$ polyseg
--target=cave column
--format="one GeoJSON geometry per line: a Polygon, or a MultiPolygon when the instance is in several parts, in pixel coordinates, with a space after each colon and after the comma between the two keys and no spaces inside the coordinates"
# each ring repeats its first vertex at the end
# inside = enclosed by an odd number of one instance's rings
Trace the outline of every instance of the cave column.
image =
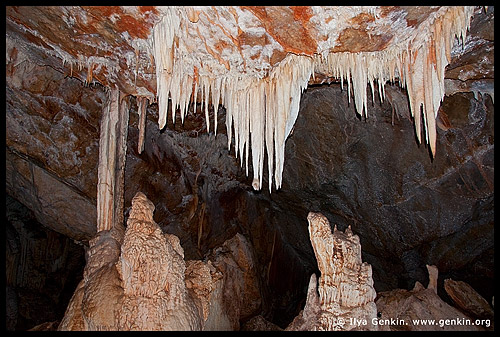
{"type": "Polygon", "coordinates": [[[99,155],[98,174],[97,197],[97,232],[105,230],[117,229],[120,233],[124,231],[123,220],[124,173],[127,145],[129,110],[128,102],[124,99],[125,95],[116,88],[109,89],[107,101],[103,110],[100,127],[99,155]]]}

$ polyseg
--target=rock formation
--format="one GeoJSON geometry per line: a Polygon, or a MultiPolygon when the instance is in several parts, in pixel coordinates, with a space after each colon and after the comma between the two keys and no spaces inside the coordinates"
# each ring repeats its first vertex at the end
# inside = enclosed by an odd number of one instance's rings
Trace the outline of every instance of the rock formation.
{"type": "Polygon", "coordinates": [[[262,316],[261,315],[257,315],[252,318],[246,322],[245,323],[240,330],[245,331],[284,331],[280,327],[267,320],[262,316]]]}
{"type": "Polygon", "coordinates": [[[201,330],[201,319],[198,314],[198,310],[187,292],[185,281],[185,266],[183,250],[176,235],[164,234],[153,219],[154,204],[142,193],[138,192],[132,202],[132,209],[129,217],[119,260],[117,266],[124,291],[123,305],[118,316],[118,329],[123,330],[201,330]]]}
{"type": "Polygon", "coordinates": [[[77,288],[58,330],[201,330],[201,320],[196,306],[188,295],[184,280],[185,265],[182,248],[177,237],[168,234],[164,235],[153,219],[154,206],[143,193],[138,192],[132,202],[132,206],[121,248],[119,241],[112,237],[112,231],[100,231],[92,241],[84,274],[84,279],[77,288]]]}
{"type": "MultiPolygon", "coordinates": [[[[432,162],[426,146],[416,147],[414,126],[406,89],[377,81],[386,94],[384,102],[380,102],[379,90],[366,92],[367,119],[361,122],[351,93],[361,93],[345,81],[343,87],[328,73],[320,74],[316,68],[300,101],[300,110],[286,143],[282,191],[273,194],[248,192],[253,170],[246,179],[233,152],[227,150],[227,109],[212,107],[220,83],[199,80],[210,75],[193,66],[193,78],[198,80],[198,91],[183,122],[177,111],[175,125],[170,118],[164,130],[159,131],[155,65],[148,40],[162,13],[152,7],[7,6],[6,15],[6,192],[29,207],[40,223],[86,246],[96,234],[96,204],[100,132],[108,89],[116,87],[130,97],[130,119],[127,141],[125,203],[128,207],[137,190],[143,191],[157,206],[155,218],[162,230],[180,237],[186,260],[200,258],[242,229],[256,248],[259,266],[286,280],[287,286],[268,277],[269,290],[263,304],[269,316],[283,328],[295,316],[316,261],[303,220],[312,207],[342,228],[351,223],[363,243],[363,259],[371,264],[377,292],[401,287],[411,289],[416,279],[425,284],[425,261],[434,261],[442,275],[467,281],[489,301],[493,295],[494,161],[494,6],[477,6],[466,38],[451,49],[451,61],[444,71],[445,96],[437,114],[437,155],[432,162]],[[207,134],[207,120],[202,111],[208,106],[210,126],[218,123],[219,132],[207,134]],[[148,110],[141,122],[135,112],[148,110]],[[282,277],[292,271],[300,277],[282,277]],[[141,142],[144,149],[140,155],[136,149],[141,142]],[[145,131],[142,144],[139,130],[145,131]],[[270,251],[275,253],[271,262],[268,257],[270,251]]],[[[252,8],[248,14],[256,14],[262,24],[220,15],[226,10],[207,7],[205,12],[190,18],[188,25],[201,29],[184,41],[203,51],[202,36],[212,51],[227,60],[226,42],[236,46],[228,34],[240,43],[232,55],[243,53],[248,65],[260,65],[269,57],[270,65],[286,64],[288,52],[303,54],[289,47],[311,34],[309,23],[325,23],[331,18],[328,27],[342,32],[326,41],[319,39],[325,52],[333,43],[339,52],[375,52],[383,49],[392,41],[403,41],[404,33],[440,20],[436,16],[443,11],[436,6],[396,6],[374,9],[357,7],[339,27],[334,10],[315,7],[252,8]],[[274,40],[281,48],[255,51],[274,40]],[[214,26],[209,20],[222,24],[228,21],[236,24],[214,26]],[[209,30],[221,38],[207,39],[209,30]]],[[[38,302],[16,290],[20,307],[36,313],[47,313],[38,302]]],[[[238,160],[249,154],[250,167],[256,168],[252,138],[238,160]]],[[[266,172],[260,173],[263,187],[272,184],[266,172]]],[[[53,281],[45,285],[44,291],[58,292],[53,281]]],[[[179,48],[173,58],[184,57],[185,49],[179,48]]],[[[263,283],[270,272],[258,273],[263,283]]],[[[232,73],[242,65],[231,63],[232,73]]],[[[256,89],[247,95],[251,101],[256,89]]],[[[76,283],[67,287],[75,291],[76,283]]],[[[347,79],[342,73],[336,79],[347,79]]],[[[275,164],[266,170],[274,172],[275,164]]],[[[183,88],[176,93],[189,93],[183,88]]],[[[168,103],[171,113],[175,106],[168,103]]]]}
{"type": "Polygon", "coordinates": [[[83,279],[78,286],[57,330],[240,330],[240,320],[250,318],[260,307],[260,295],[250,246],[244,237],[238,234],[212,253],[206,261],[184,261],[184,252],[179,240],[175,235],[163,233],[153,218],[154,205],[143,193],[138,192],[133,199],[126,230],[123,239],[119,237],[118,231],[110,230],[99,231],[96,237],[91,240],[83,279]]]}
{"type": "Polygon", "coordinates": [[[260,294],[259,281],[257,277],[257,271],[252,253],[252,247],[242,234],[237,233],[234,237],[226,241],[219,247],[212,251],[208,256],[209,262],[211,260],[214,266],[222,277],[221,281],[212,296],[217,299],[212,302],[213,307],[219,306],[219,315],[213,315],[213,319],[217,320],[221,320],[221,316],[225,316],[224,320],[225,324],[217,324],[208,319],[206,329],[219,330],[240,330],[240,321],[244,321],[257,314],[261,306],[261,298],[260,294]]]}
{"type": "Polygon", "coordinates": [[[328,219],[321,214],[310,212],[308,216],[310,238],[321,274],[317,283],[314,273],[311,277],[309,285],[305,308],[287,328],[287,330],[378,330],[372,323],[372,319],[376,318],[377,311],[374,301],[376,293],[373,287],[373,283],[371,266],[361,260],[361,248],[359,237],[353,234],[350,225],[344,232],[337,230],[336,225],[332,234],[328,219]]]}
{"type": "Polygon", "coordinates": [[[84,270],[84,277],[77,287],[73,296],[70,301],[64,317],[57,330],[118,330],[117,319],[119,315],[119,308],[123,299],[123,290],[116,265],[120,254],[120,242],[113,236],[111,231],[100,231],[93,239],[89,241],[89,248],[87,251],[87,263],[84,270]]]}
{"type": "Polygon", "coordinates": [[[492,308],[487,301],[468,284],[462,281],[457,281],[450,279],[444,279],[444,288],[455,304],[460,310],[469,316],[476,318],[482,318],[491,319],[495,316],[492,308]]]}
{"type": "Polygon", "coordinates": [[[219,303],[216,303],[220,296],[218,291],[222,284],[222,274],[212,265],[211,261],[205,262],[198,260],[191,260],[186,261],[185,282],[187,290],[191,295],[198,310],[198,312],[204,323],[202,329],[211,330],[223,330],[229,325],[225,323],[224,313],[219,308],[219,303]],[[219,320],[217,324],[211,324],[215,317],[219,320]],[[210,316],[211,319],[207,325],[207,322],[210,316]]]}
{"type": "Polygon", "coordinates": [[[490,327],[491,322],[482,322],[482,325],[445,302],[437,295],[437,283],[438,271],[435,266],[427,266],[429,273],[429,284],[426,289],[418,280],[411,291],[400,289],[379,293],[376,304],[379,315],[378,321],[380,330],[395,331],[405,331],[409,330],[414,331],[459,331],[463,330],[472,331],[481,331],[490,327]]]}

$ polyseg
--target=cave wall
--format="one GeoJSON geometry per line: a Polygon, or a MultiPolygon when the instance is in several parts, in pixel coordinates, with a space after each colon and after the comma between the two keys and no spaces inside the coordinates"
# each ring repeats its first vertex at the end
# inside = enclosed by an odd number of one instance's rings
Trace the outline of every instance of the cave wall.
{"type": "Polygon", "coordinates": [[[82,275],[85,259],[83,246],[76,243],[68,237],[43,226],[37,221],[33,213],[18,201],[7,194],[6,199],[6,221],[5,225],[6,241],[5,253],[6,293],[5,299],[6,309],[6,330],[26,330],[45,322],[58,322],[62,316],[78,282],[82,279],[82,275]]]}
{"type": "MultiPolygon", "coordinates": [[[[493,105],[489,95],[476,100],[473,94],[460,93],[444,99],[442,115],[447,113],[450,126],[447,130],[438,130],[439,149],[435,158],[431,159],[427,147],[417,145],[414,138],[406,136],[414,129],[407,115],[400,110],[401,115],[394,116],[390,104],[374,104],[367,120],[360,121],[339,85],[309,89],[302,99],[302,105],[293,135],[288,140],[285,173],[288,178],[282,190],[269,197],[281,206],[287,205],[288,220],[297,219],[286,235],[291,239],[309,210],[320,211],[341,228],[350,225],[360,237],[365,258],[374,268],[375,287],[379,290],[391,289],[396,287],[411,288],[416,280],[425,281],[425,264],[436,264],[443,274],[474,265],[476,281],[486,276],[492,282],[493,275],[485,269],[493,270],[492,260],[489,256],[493,248],[493,226],[494,176],[493,105]],[[464,114],[455,113],[460,109],[464,114]]],[[[487,296],[492,297],[491,284],[487,296]]],[[[467,276],[471,277],[475,274],[470,271],[467,276]]]]}

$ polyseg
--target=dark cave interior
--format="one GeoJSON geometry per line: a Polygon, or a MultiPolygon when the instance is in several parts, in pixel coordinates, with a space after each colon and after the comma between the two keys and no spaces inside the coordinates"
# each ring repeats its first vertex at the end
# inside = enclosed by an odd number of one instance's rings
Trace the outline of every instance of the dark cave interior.
{"type": "MultiPolygon", "coordinates": [[[[138,153],[139,122],[137,97],[126,96],[130,106],[124,184],[124,227],[136,192],[142,191],[155,205],[154,220],[163,231],[179,238],[186,260],[202,260],[239,232],[249,241],[253,250],[262,305],[252,315],[260,315],[284,329],[304,307],[310,275],[319,271],[307,228],[307,212],[321,212],[342,231],[349,226],[360,238],[363,260],[372,265],[374,286],[377,293],[399,288],[411,290],[417,281],[427,286],[429,280],[426,265],[436,265],[439,271],[438,295],[449,304],[453,303],[444,289],[443,280],[450,278],[467,282],[490,303],[494,294],[494,107],[491,95],[471,90],[457,90],[444,97],[437,120],[437,153],[432,157],[428,146],[417,143],[406,91],[395,85],[386,84],[387,99],[382,102],[368,90],[368,118],[360,117],[346,91],[337,81],[329,84],[311,85],[302,94],[297,120],[286,144],[282,187],[269,193],[267,189],[268,177],[264,173],[262,191],[252,190],[252,166],[247,176],[232,148],[228,149],[225,109],[221,105],[217,115],[219,131],[206,133],[206,121],[201,105],[191,104],[184,122],[177,115],[175,124],[169,119],[164,129],[158,129],[158,103],[148,104],[144,152],[138,153]]],[[[95,227],[100,115],[106,96],[106,88],[100,84],[84,85],[81,80],[67,76],[50,66],[23,62],[7,72],[6,105],[6,322],[7,330],[27,330],[46,322],[60,322],[72,295],[83,276],[89,240],[97,233],[95,227]]],[[[445,79],[470,83],[493,80],[493,59],[488,68],[479,67],[480,60],[492,56],[494,40],[487,32],[493,25],[494,9],[490,6],[487,12],[474,16],[468,39],[474,45],[447,67],[445,79]],[[459,78],[457,68],[472,68],[477,71],[465,80],[459,78]]],[[[215,118],[213,107],[209,108],[210,119],[215,118]]],[[[242,326],[251,316],[241,319],[242,326]]]]}

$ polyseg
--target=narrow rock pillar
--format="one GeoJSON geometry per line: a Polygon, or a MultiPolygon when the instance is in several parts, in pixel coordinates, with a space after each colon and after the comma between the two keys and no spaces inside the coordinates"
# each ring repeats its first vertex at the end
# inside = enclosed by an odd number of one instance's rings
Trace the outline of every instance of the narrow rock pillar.
{"type": "Polygon", "coordinates": [[[123,231],[123,206],[124,184],[124,172],[127,146],[127,141],[129,114],[129,108],[123,94],[116,88],[110,89],[107,102],[103,111],[100,127],[99,155],[98,174],[97,197],[97,231],[110,230],[115,227],[118,231],[123,231]]]}
{"type": "Polygon", "coordinates": [[[145,132],[146,124],[146,111],[148,103],[148,99],[145,97],[138,97],[138,102],[139,106],[138,110],[139,116],[139,132],[138,149],[138,153],[141,154],[144,149],[145,132]]]}

